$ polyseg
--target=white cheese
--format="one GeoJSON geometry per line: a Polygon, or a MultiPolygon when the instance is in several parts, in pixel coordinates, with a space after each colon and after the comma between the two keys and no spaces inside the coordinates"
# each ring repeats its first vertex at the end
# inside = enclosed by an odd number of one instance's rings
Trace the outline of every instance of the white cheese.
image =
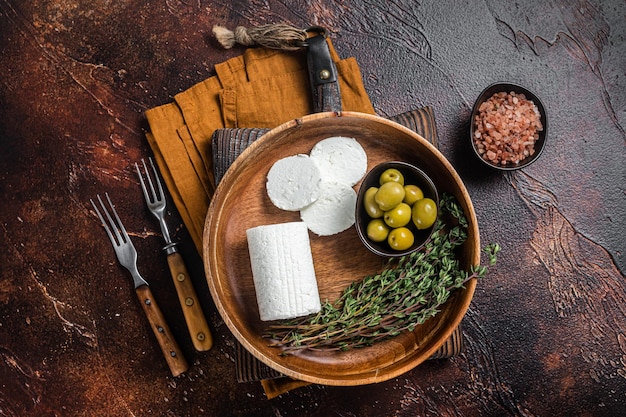
{"type": "Polygon", "coordinates": [[[367,154],[363,148],[356,139],[339,136],[335,136],[322,140],[315,144],[309,154],[311,158],[319,168],[324,182],[331,182],[346,183],[351,186],[355,185],[364,175],[367,169],[367,154]]]}
{"type": "Polygon", "coordinates": [[[317,200],[320,194],[321,175],[318,167],[307,155],[299,154],[280,159],[273,164],[267,176],[266,188],[269,198],[275,206],[281,209],[291,211],[297,211],[317,200]]]}
{"type": "Polygon", "coordinates": [[[339,233],[347,229],[353,225],[355,221],[355,211],[357,195],[353,188],[349,185],[344,183],[328,182],[322,183],[322,194],[318,200],[300,211],[301,218],[306,224],[311,231],[321,236],[326,236],[339,233]]]}
{"type": "Polygon", "coordinates": [[[254,284],[261,321],[266,321],[292,318],[320,312],[321,306],[307,227],[303,222],[290,222],[281,224],[265,225],[252,228],[246,231],[254,284]]]}
{"type": "Polygon", "coordinates": [[[367,154],[356,139],[342,136],[332,136],[315,143],[309,155],[300,154],[283,158],[275,162],[268,173],[266,186],[269,198],[275,206],[283,210],[300,211],[301,218],[313,233],[323,236],[337,234],[354,225],[354,212],[356,204],[356,193],[352,188],[364,175],[367,169],[367,154]]]}

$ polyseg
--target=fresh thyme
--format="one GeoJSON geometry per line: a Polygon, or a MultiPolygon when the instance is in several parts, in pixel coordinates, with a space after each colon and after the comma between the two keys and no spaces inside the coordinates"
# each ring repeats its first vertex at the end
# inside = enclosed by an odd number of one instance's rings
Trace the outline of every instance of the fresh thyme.
{"type": "MultiPolygon", "coordinates": [[[[395,336],[406,330],[410,331],[438,313],[440,306],[446,302],[453,291],[463,287],[471,279],[484,277],[488,270],[488,266],[474,265],[469,272],[462,268],[456,254],[456,249],[466,241],[468,224],[461,207],[453,196],[444,193],[440,201],[440,214],[430,240],[421,250],[397,259],[390,259],[387,267],[380,273],[366,277],[349,285],[334,303],[326,301],[319,313],[302,318],[274,323],[269,326],[264,336],[272,340],[271,345],[283,348],[283,353],[287,354],[299,349],[324,350],[344,350],[371,345],[376,342],[395,336]]],[[[500,248],[498,244],[491,244],[483,249],[489,258],[489,265],[494,265],[500,248]]]]}

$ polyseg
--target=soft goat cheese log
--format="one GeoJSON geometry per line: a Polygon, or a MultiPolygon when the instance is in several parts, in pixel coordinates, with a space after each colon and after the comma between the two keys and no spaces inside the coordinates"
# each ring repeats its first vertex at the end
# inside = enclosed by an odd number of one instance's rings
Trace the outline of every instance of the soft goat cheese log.
{"type": "Polygon", "coordinates": [[[261,320],[267,321],[292,318],[319,312],[321,305],[311,251],[307,225],[302,222],[290,222],[278,224],[257,226],[246,231],[256,296],[261,320]]]}

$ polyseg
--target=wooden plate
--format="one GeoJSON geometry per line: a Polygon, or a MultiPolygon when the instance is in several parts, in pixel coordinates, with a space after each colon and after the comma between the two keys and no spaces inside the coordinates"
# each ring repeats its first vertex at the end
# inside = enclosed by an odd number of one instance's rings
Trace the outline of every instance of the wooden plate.
{"type": "MultiPolygon", "coordinates": [[[[307,154],[318,141],[336,135],[353,137],[362,145],[368,156],[368,170],[383,161],[398,160],[414,163],[431,176],[439,191],[454,194],[462,205],[469,222],[468,239],[462,250],[462,264],[467,268],[480,262],[480,244],[476,216],[469,196],[459,176],[441,153],[423,138],[405,127],[380,117],[352,112],[336,113],[318,113],[288,122],[268,132],[246,149],[233,164],[220,182],[208,211],[203,238],[203,258],[209,289],[222,318],[239,342],[257,358],[272,368],[294,378],[314,383],[346,386],[379,382],[398,376],[425,361],[441,346],[459,324],[467,309],[474,293],[476,282],[471,280],[464,290],[457,291],[443,307],[439,314],[414,330],[369,347],[342,352],[301,352],[295,355],[281,356],[280,349],[268,346],[268,341],[261,336],[266,325],[259,318],[245,231],[254,226],[300,220],[299,213],[280,210],[269,201],[265,187],[267,173],[277,159],[300,153],[307,154]]],[[[386,260],[366,250],[354,227],[341,233],[333,236],[320,237],[310,233],[311,246],[321,299],[334,300],[348,284],[380,270],[386,260]]]]}

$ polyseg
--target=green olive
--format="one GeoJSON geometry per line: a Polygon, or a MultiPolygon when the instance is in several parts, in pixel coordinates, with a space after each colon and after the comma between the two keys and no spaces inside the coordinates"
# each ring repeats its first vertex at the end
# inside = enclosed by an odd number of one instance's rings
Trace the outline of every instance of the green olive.
{"type": "Polygon", "coordinates": [[[404,178],[402,173],[397,169],[393,168],[389,168],[383,172],[379,178],[379,184],[382,185],[387,182],[397,182],[404,186],[404,178]]]}
{"type": "Polygon", "coordinates": [[[401,202],[390,210],[384,212],[384,220],[387,225],[393,228],[395,228],[407,225],[410,221],[412,217],[412,209],[407,203],[401,202]]]}
{"type": "Polygon", "coordinates": [[[375,201],[378,205],[383,211],[387,211],[393,208],[401,202],[404,198],[405,193],[404,188],[402,185],[396,182],[386,182],[380,186],[374,197],[375,201]]]}
{"type": "Polygon", "coordinates": [[[391,230],[387,239],[389,245],[392,249],[400,251],[405,250],[409,248],[413,245],[414,241],[414,237],[412,232],[408,228],[404,227],[400,227],[391,230]]]}
{"type": "Polygon", "coordinates": [[[434,223],[437,217],[437,208],[436,204],[432,199],[428,198],[424,198],[414,203],[412,210],[412,219],[417,228],[421,230],[431,227],[434,223]]]}
{"type": "Polygon", "coordinates": [[[373,219],[368,223],[366,231],[367,235],[369,239],[375,242],[381,242],[386,240],[388,236],[390,229],[385,223],[382,219],[378,218],[379,219],[373,219]]]}
{"type": "Polygon", "coordinates": [[[378,218],[382,217],[384,213],[376,202],[374,198],[375,194],[377,193],[378,189],[377,187],[371,187],[366,190],[363,199],[363,203],[366,213],[372,218],[378,218]]]}
{"type": "Polygon", "coordinates": [[[405,196],[403,202],[404,202],[411,206],[416,202],[424,197],[423,191],[417,186],[412,184],[404,185],[405,192],[405,196]]]}

